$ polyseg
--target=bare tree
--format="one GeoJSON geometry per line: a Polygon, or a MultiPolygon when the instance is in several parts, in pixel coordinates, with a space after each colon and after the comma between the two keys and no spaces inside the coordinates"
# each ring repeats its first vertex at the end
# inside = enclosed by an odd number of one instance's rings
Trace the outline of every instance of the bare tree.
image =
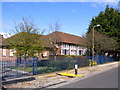
{"type": "Polygon", "coordinates": [[[56,32],[61,30],[61,24],[57,21],[52,25],[51,23],[49,26],[49,30],[53,32],[55,32],[55,37],[50,37],[50,41],[54,48],[54,53],[56,56],[59,51],[58,40],[57,36],[58,37],[56,33],[58,33],[56,32]],[[54,42],[53,43],[53,41],[54,41],[54,42]]]}
{"type": "Polygon", "coordinates": [[[56,31],[60,31],[61,29],[61,24],[57,21],[52,25],[51,23],[49,26],[49,30],[53,32],[56,31]]]}

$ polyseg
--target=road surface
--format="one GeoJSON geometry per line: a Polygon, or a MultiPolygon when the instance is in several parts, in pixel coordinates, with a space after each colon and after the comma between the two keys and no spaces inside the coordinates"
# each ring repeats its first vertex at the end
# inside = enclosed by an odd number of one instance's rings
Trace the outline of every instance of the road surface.
{"type": "Polygon", "coordinates": [[[70,83],[70,84],[59,87],[60,88],[118,88],[118,67],[111,69],[110,70],[96,75],[82,80],[79,80],[73,83],[70,83]]]}

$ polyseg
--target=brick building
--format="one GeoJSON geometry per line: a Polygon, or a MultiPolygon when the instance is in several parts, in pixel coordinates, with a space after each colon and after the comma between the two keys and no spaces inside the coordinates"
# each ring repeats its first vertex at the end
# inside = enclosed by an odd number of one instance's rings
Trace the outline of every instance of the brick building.
{"type": "MultiPolygon", "coordinates": [[[[50,40],[51,44],[52,46],[53,44],[54,48],[58,49],[56,51],[56,55],[82,55],[86,54],[86,51],[87,49],[84,44],[84,39],[81,37],[74,35],[68,34],[63,32],[58,32],[58,31],[51,33],[45,36],[50,40]]],[[[55,53],[51,52],[50,55],[53,55],[55,53]]]]}
{"type": "Polygon", "coordinates": [[[14,59],[12,60],[16,59],[16,57],[13,53],[13,49],[8,49],[4,48],[8,46],[7,45],[4,41],[6,40],[2,37],[4,36],[0,34],[0,60],[7,60],[14,59]]]}
{"type": "MultiPolygon", "coordinates": [[[[44,51],[40,54],[38,54],[39,59],[40,58],[44,58],[48,57],[47,58],[51,55],[85,55],[87,50],[87,49],[84,44],[84,39],[81,37],[74,35],[62,32],[60,32],[56,31],[51,33],[47,35],[42,36],[44,37],[44,41],[45,41],[49,40],[49,43],[46,47],[46,51],[44,51]]],[[[16,59],[15,58],[17,57],[14,54],[15,50],[13,49],[8,49],[4,48],[8,45],[4,42],[5,40],[1,34],[0,36],[0,60],[16,59]]]]}

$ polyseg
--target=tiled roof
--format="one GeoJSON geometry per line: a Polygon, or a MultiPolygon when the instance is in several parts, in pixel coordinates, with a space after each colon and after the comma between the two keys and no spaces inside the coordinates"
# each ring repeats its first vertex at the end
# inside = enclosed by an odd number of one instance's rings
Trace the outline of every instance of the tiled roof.
{"type": "MultiPolygon", "coordinates": [[[[47,44],[47,47],[52,47],[54,46],[50,43],[52,42],[56,42],[60,43],[58,42],[63,43],[68,43],[73,44],[84,45],[84,39],[82,37],[70,34],[62,32],[57,31],[53,32],[47,35],[42,35],[42,38],[39,39],[42,40],[42,44],[46,46],[47,44]]],[[[17,39],[17,37],[20,37],[18,36],[24,33],[19,33],[17,34],[16,34],[12,36],[11,37],[4,40],[1,39],[3,39],[2,35],[0,35],[0,41],[1,41],[2,41],[2,42],[0,42],[0,43],[1,46],[3,41],[3,44],[4,45],[8,45],[4,42],[8,39],[17,39]]]]}
{"type": "Polygon", "coordinates": [[[52,33],[51,33],[45,36],[47,37],[53,42],[61,42],[75,44],[84,45],[84,39],[82,37],[70,34],[62,32],[56,31],[52,33]]]}

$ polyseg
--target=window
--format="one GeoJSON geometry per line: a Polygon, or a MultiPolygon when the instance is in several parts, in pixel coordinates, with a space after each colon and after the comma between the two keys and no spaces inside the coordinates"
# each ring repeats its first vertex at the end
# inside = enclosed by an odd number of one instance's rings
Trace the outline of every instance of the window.
{"type": "Polygon", "coordinates": [[[38,51],[33,51],[35,52],[34,55],[34,56],[38,57],[39,53],[38,55],[38,51]]]}
{"type": "Polygon", "coordinates": [[[66,45],[62,44],[62,48],[65,48],[65,46],[66,45]]]}
{"type": "Polygon", "coordinates": [[[44,51],[43,53],[43,57],[47,57],[48,55],[48,51],[44,51]]]}
{"type": "Polygon", "coordinates": [[[69,51],[67,49],[63,49],[62,51],[62,55],[68,55],[69,53],[69,51]]]}
{"type": "Polygon", "coordinates": [[[2,52],[3,56],[6,56],[6,49],[3,49],[3,54],[2,52]]]}
{"type": "Polygon", "coordinates": [[[50,55],[55,55],[54,52],[50,51],[50,55]]]}
{"type": "Polygon", "coordinates": [[[14,54],[14,49],[10,49],[10,56],[13,56],[14,54]]]}
{"type": "Polygon", "coordinates": [[[67,44],[62,44],[62,48],[69,48],[69,45],[67,44]]]}
{"type": "Polygon", "coordinates": [[[82,55],[82,51],[80,49],[79,51],[79,55],[82,55]]]}
{"type": "Polygon", "coordinates": [[[76,53],[77,55],[76,50],[71,50],[71,55],[76,55],[76,53]]]}

